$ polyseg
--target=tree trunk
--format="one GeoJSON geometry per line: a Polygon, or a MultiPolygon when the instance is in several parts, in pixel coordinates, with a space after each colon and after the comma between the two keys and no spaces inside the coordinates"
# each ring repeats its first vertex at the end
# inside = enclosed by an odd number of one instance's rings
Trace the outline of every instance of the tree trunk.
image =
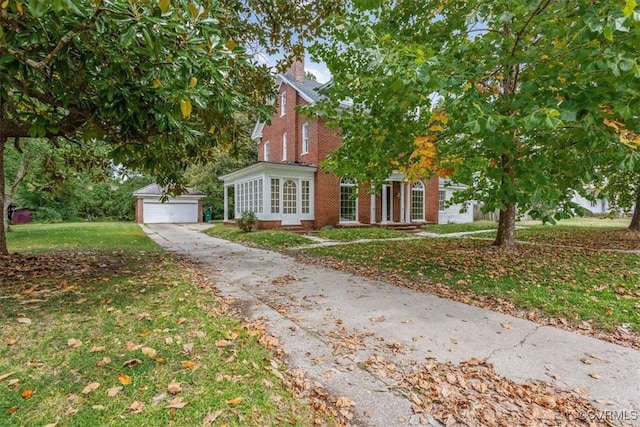
{"type": "Polygon", "coordinates": [[[628,228],[629,230],[637,232],[640,232],[640,185],[637,190],[634,211],[631,222],[628,228]]]}
{"type": "Polygon", "coordinates": [[[4,152],[7,139],[6,137],[0,137],[0,208],[2,209],[3,225],[0,229],[0,255],[8,255],[8,250],[7,246],[6,235],[8,228],[8,206],[5,202],[5,193],[6,189],[5,187],[4,152]]]}
{"type": "Polygon", "coordinates": [[[505,209],[500,211],[498,228],[496,240],[494,241],[493,245],[503,249],[512,249],[515,245],[515,230],[516,208],[516,203],[507,203],[505,209]]]}

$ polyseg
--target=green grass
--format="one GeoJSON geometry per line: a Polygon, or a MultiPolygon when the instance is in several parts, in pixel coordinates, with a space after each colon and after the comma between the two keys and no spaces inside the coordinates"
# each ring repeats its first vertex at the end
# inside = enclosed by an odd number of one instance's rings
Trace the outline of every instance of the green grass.
{"type": "Polygon", "coordinates": [[[423,230],[433,233],[439,234],[443,234],[463,232],[469,232],[482,230],[486,230],[497,229],[497,222],[489,221],[475,221],[477,222],[458,224],[429,224],[422,226],[423,230]]]}
{"type": "Polygon", "coordinates": [[[380,278],[387,274],[402,277],[412,281],[443,284],[453,290],[468,291],[480,296],[489,296],[512,301],[516,307],[528,310],[539,309],[544,316],[562,317],[576,322],[592,321],[595,327],[609,331],[621,324],[629,324],[635,331],[640,331],[640,259],[638,255],[578,249],[568,249],[555,246],[519,245],[515,253],[493,250],[486,241],[467,239],[420,239],[422,240],[376,242],[358,245],[326,247],[303,250],[308,254],[321,257],[332,257],[374,270],[380,278]]]}
{"type": "Polygon", "coordinates": [[[204,231],[211,236],[216,237],[235,242],[276,250],[313,243],[312,240],[298,234],[281,230],[270,230],[245,232],[236,227],[228,226],[217,225],[204,231]]]}
{"type": "Polygon", "coordinates": [[[364,239],[379,239],[396,238],[409,237],[409,234],[401,231],[375,227],[365,227],[361,228],[330,228],[319,231],[316,235],[318,237],[338,241],[352,241],[364,239]]]}
{"type": "Polygon", "coordinates": [[[0,270],[0,377],[10,375],[0,380],[0,424],[4,426],[45,425],[51,423],[68,426],[113,425],[124,426],[183,426],[202,425],[207,414],[218,414],[214,425],[313,425],[313,413],[309,407],[291,395],[272,371],[272,354],[259,342],[264,332],[256,327],[242,325],[224,313],[226,309],[212,294],[209,283],[191,270],[191,266],[164,253],[146,237],[136,224],[99,223],[15,226],[9,236],[10,251],[21,253],[2,260],[0,270]],[[173,395],[167,391],[170,383],[179,384],[180,391],[173,395]],[[89,392],[84,388],[93,383],[100,383],[98,388],[89,392]],[[114,396],[108,396],[107,389],[122,387],[114,396]],[[139,401],[142,408],[138,413],[130,408],[139,401]],[[82,344],[74,347],[70,340],[79,340],[82,344]]]}

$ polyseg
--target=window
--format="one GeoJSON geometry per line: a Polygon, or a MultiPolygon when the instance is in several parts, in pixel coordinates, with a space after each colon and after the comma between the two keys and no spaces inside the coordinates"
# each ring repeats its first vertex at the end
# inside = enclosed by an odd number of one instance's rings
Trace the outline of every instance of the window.
{"type": "Polygon", "coordinates": [[[438,199],[439,205],[439,211],[445,211],[446,193],[447,192],[443,190],[439,190],[438,195],[439,195],[438,199]]]}
{"type": "Polygon", "coordinates": [[[268,162],[270,159],[270,142],[268,141],[267,140],[264,144],[264,148],[263,157],[265,162],[268,162]]]}
{"type": "Polygon", "coordinates": [[[307,180],[303,180],[301,183],[301,213],[306,214],[310,213],[310,182],[307,180]]]}
{"type": "Polygon", "coordinates": [[[340,183],[340,222],[353,222],[357,221],[357,181],[349,178],[343,178],[340,183]]]}
{"type": "Polygon", "coordinates": [[[287,161],[288,141],[287,137],[287,133],[285,131],[282,136],[282,161],[287,161]]]}
{"type": "Polygon", "coordinates": [[[289,179],[284,182],[283,187],[283,214],[297,214],[297,194],[296,183],[292,180],[289,179]]]}
{"type": "Polygon", "coordinates": [[[235,187],[236,211],[236,216],[240,216],[245,211],[251,211],[257,213],[263,213],[263,182],[261,177],[253,180],[237,183],[235,187]]]}
{"type": "Polygon", "coordinates": [[[277,178],[271,178],[271,213],[280,213],[280,180],[277,178]]]}
{"type": "Polygon", "coordinates": [[[282,92],[280,96],[280,116],[284,116],[286,111],[286,92],[282,92]]]}
{"type": "Polygon", "coordinates": [[[412,188],[411,199],[411,221],[424,221],[424,211],[425,191],[423,183],[420,181],[418,181],[413,184],[412,188]]]}
{"type": "Polygon", "coordinates": [[[302,130],[301,135],[302,135],[301,148],[302,154],[304,154],[308,153],[309,145],[309,124],[305,122],[302,126],[302,130]]]}

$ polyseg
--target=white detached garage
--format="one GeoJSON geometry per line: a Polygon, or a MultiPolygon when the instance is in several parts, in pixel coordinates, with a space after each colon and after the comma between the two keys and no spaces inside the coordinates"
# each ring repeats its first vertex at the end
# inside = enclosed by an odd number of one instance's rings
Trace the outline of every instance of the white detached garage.
{"type": "Polygon", "coordinates": [[[187,193],[176,197],[168,197],[166,201],[162,203],[163,188],[156,184],[151,184],[132,193],[136,198],[136,210],[135,214],[136,222],[141,223],[193,223],[202,222],[203,209],[202,204],[202,200],[206,194],[198,191],[191,188],[187,188],[187,193]]]}

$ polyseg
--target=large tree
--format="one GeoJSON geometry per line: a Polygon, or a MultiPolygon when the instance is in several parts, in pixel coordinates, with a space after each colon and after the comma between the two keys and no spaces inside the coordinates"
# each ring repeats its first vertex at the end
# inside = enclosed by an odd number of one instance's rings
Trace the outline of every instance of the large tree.
{"type": "MultiPolygon", "coordinates": [[[[58,146],[61,140],[84,146],[98,140],[109,144],[113,161],[155,176],[160,184],[168,184],[179,190],[183,171],[189,163],[208,159],[217,143],[235,139],[242,131],[246,112],[266,118],[270,115],[266,100],[275,93],[271,70],[259,64],[248,47],[259,47],[271,52],[281,48],[296,52],[303,39],[294,34],[312,35],[323,13],[334,10],[334,2],[235,0],[32,0],[28,1],[6,0],[0,3],[0,154],[8,143],[19,146],[21,137],[41,137],[58,146]]],[[[0,207],[4,206],[4,180],[3,159],[0,155],[0,207]]],[[[5,228],[0,231],[0,254],[7,253],[5,228]]]]}
{"type": "Polygon", "coordinates": [[[640,107],[640,66],[636,52],[640,43],[640,17],[635,0],[583,2],[564,0],[481,0],[451,1],[355,0],[348,6],[349,16],[334,18],[323,41],[314,46],[313,53],[327,64],[334,77],[326,102],[319,103],[316,110],[342,131],[346,143],[326,162],[339,174],[381,183],[393,169],[405,168],[410,176],[436,172],[468,185],[468,190],[455,193],[458,200],[481,200],[487,210],[501,210],[496,246],[507,248],[514,246],[515,220],[520,210],[549,221],[571,215],[576,207],[570,201],[572,188],[579,190],[597,165],[609,162],[609,153],[622,143],[636,148],[640,143],[637,132],[640,107]],[[350,109],[340,108],[346,99],[352,101],[350,109]]]}

